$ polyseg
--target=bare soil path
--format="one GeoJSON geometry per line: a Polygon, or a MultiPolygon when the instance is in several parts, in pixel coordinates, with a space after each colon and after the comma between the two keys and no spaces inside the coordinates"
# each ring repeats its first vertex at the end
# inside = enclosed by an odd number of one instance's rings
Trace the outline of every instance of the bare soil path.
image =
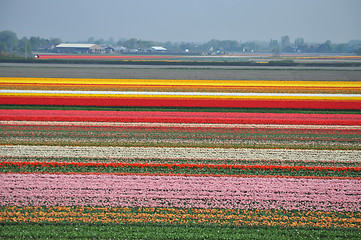
{"type": "Polygon", "coordinates": [[[134,79],[196,79],[200,80],[204,79],[215,80],[289,80],[312,81],[320,80],[335,81],[361,81],[361,68],[357,67],[334,67],[324,68],[302,67],[249,67],[217,66],[187,66],[139,65],[118,65],[96,64],[34,64],[0,63],[0,77],[45,77],[54,78],[58,77],[65,78],[111,78],[134,79]]]}

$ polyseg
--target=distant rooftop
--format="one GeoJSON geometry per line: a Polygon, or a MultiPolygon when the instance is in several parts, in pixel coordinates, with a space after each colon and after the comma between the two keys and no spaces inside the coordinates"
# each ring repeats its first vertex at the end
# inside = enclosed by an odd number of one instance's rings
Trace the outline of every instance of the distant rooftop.
{"type": "Polygon", "coordinates": [[[90,48],[98,45],[94,44],[80,44],[66,43],[62,43],[58,45],[55,47],[60,48],[90,48]]]}
{"type": "Polygon", "coordinates": [[[159,51],[167,51],[167,49],[161,46],[152,46],[150,47],[152,50],[159,51]]]}

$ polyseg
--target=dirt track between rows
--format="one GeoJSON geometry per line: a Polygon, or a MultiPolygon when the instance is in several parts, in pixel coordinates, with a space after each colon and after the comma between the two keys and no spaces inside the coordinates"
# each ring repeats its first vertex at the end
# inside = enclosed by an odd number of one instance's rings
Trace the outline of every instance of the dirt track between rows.
{"type": "Polygon", "coordinates": [[[0,66],[0,77],[23,77],[76,78],[100,78],[141,79],[189,79],[230,80],[289,80],[312,81],[318,80],[325,81],[361,81],[361,68],[313,68],[291,67],[271,67],[267,68],[237,67],[219,67],[167,66],[125,65],[77,64],[6,64],[2,63],[0,66]]]}

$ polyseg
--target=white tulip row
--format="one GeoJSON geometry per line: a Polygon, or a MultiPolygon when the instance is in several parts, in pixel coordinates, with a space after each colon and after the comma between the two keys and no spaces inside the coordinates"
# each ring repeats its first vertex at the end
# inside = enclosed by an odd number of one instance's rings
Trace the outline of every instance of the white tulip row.
{"type": "Polygon", "coordinates": [[[358,162],[361,160],[361,151],[349,150],[314,150],[292,149],[251,149],[245,148],[241,149],[227,148],[200,148],[166,147],[102,147],[80,146],[38,146],[16,145],[2,145],[0,148],[0,156],[7,157],[58,157],[115,158],[119,158],[170,159],[189,159],[198,160],[202,159],[209,160],[272,160],[311,161],[358,162]]]}

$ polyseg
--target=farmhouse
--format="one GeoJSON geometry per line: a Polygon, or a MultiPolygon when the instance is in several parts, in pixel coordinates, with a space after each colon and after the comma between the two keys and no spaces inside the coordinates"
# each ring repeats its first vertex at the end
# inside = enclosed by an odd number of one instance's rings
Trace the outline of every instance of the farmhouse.
{"type": "Polygon", "coordinates": [[[57,52],[66,53],[96,53],[101,51],[102,49],[102,47],[96,44],[75,44],[61,43],[55,47],[55,51],[57,52]]]}

